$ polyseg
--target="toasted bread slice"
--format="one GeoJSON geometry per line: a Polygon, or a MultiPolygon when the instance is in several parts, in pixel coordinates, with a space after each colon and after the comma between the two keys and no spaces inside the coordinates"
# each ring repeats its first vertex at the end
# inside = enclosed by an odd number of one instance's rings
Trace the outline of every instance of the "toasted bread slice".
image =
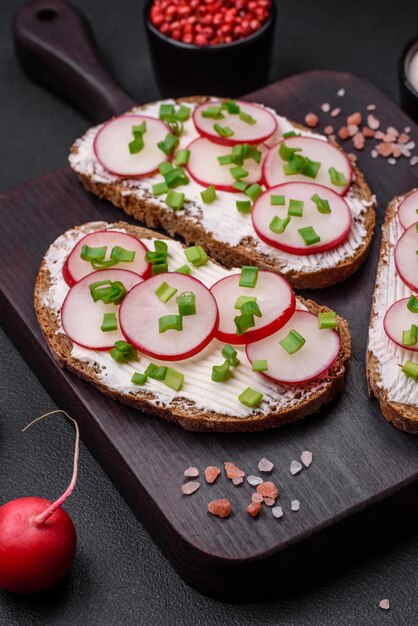
{"type": "MultiPolygon", "coordinates": [[[[155,238],[163,239],[158,233],[122,222],[110,225],[96,222],[78,227],[66,232],[51,245],[44,258],[36,282],[34,297],[36,314],[43,333],[54,357],[59,364],[89,382],[106,395],[148,413],[154,414],[176,423],[189,430],[202,431],[256,431],[280,426],[303,418],[317,411],[343,390],[350,353],[350,337],[347,321],[337,317],[341,347],[337,358],[329,369],[327,375],[304,385],[286,386],[276,383],[257,373],[252,372],[243,347],[237,347],[241,364],[226,383],[213,383],[210,379],[211,364],[203,358],[204,370],[198,368],[203,359],[199,354],[187,361],[178,362],[173,365],[185,374],[185,384],[182,392],[176,392],[166,387],[159,381],[150,380],[144,387],[135,386],[130,381],[132,374],[128,367],[117,365],[107,352],[88,351],[73,344],[63,331],[60,319],[60,309],[68,289],[62,277],[62,268],[66,258],[76,242],[89,232],[109,228],[120,229],[146,242],[155,238]],[[251,384],[264,394],[263,402],[258,409],[247,408],[238,401],[237,395],[251,384]]],[[[183,257],[183,245],[166,237],[172,259],[170,271],[181,264],[177,261],[183,257]]],[[[205,270],[214,282],[228,271],[210,259],[205,270]]],[[[330,310],[308,300],[298,299],[298,308],[306,308],[315,313],[330,310]]],[[[220,359],[220,343],[214,340],[205,349],[205,354],[220,359]]],[[[136,368],[143,370],[149,362],[142,354],[136,368]]],[[[199,278],[201,268],[193,268],[192,274],[199,278]]]]}
{"type": "Polygon", "coordinates": [[[393,198],[387,209],[385,221],[382,227],[382,241],[371,313],[367,357],[367,380],[370,397],[376,397],[379,401],[382,412],[386,419],[396,427],[409,433],[418,434],[418,383],[404,375],[399,366],[409,359],[416,360],[416,354],[398,346],[387,337],[383,325],[384,316],[390,306],[396,301],[411,295],[411,291],[401,280],[396,271],[394,256],[395,246],[403,231],[397,216],[397,209],[404,196],[393,198]]]}
{"type": "MultiPolygon", "coordinates": [[[[205,188],[192,181],[192,185],[180,188],[187,195],[183,211],[172,211],[160,197],[153,197],[152,184],[164,180],[159,174],[135,179],[124,179],[111,174],[103,168],[96,158],[93,149],[93,143],[101,125],[90,129],[73,145],[69,159],[70,164],[87,190],[100,197],[108,200],[150,228],[161,228],[172,237],[179,236],[189,244],[201,245],[213,257],[227,267],[236,267],[244,265],[256,265],[263,269],[280,272],[295,288],[322,288],[343,281],[357,270],[365,260],[371,243],[375,224],[375,200],[360,170],[353,164],[353,181],[344,197],[351,207],[353,222],[348,239],[336,248],[322,253],[302,256],[287,253],[270,246],[259,239],[253,228],[250,215],[244,215],[238,212],[235,205],[236,199],[249,199],[242,194],[218,192],[219,202],[207,205],[200,200],[200,192],[205,188]]],[[[280,130],[266,143],[272,145],[280,139],[284,133],[295,128],[303,134],[316,136],[310,130],[279,116],[273,111],[277,118],[280,130]]],[[[191,119],[185,123],[180,148],[185,147],[197,134],[191,119]]],[[[157,117],[160,103],[156,102],[136,108],[132,111],[157,117]]],[[[192,107],[209,99],[204,97],[195,97],[176,100],[192,107]]]]}

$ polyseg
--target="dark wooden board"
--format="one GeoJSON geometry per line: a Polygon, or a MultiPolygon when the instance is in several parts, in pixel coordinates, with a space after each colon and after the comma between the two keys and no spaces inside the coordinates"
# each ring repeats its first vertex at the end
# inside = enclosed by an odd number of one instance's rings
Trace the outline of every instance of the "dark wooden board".
{"type": "MultiPolygon", "coordinates": [[[[404,192],[417,183],[417,171],[404,159],[394,166],[372,160],[367,150],[358,161],[379,201],[379,226],[370,257],[362,269],[342,285],[308,294],[336,309],[349,320],[353,339],[353,353],[346,391],[335,402],[304,422],[281,429],[257,434],[193,434],[109,400],[76,377],[60,370],[43,341],[33,310],[32,294],[36,273],[48,245],[67,228],[91,220],[118,220],[123,213],[84,191],[70,169],[64,169],[18,187],[0,195],[0,238],[2,253],[0,280],[0,321],[60,407],[67,409],[80,423],[83,438],[185,580],[206,593],[229,598],[258,593],[284,583],[290,575],[308,569],[315,571],[331,555],[340,558],[343,551],[396,522],[397,527],[418,511],[417,500],[417,439],[393,428],[382,418],[377,401],[368,400],[365,378],[365,355],[369,313],[380,240],[380,225],[386,204],[394,194],[404,192]],[[204,485],[190,498],[181,495],[183,469],[192,464],[201,468],[231,459],[248,473],[257,473],[257,463],[264,455],[277,465],[272,475],[282,491],[281,502],[286,514],[281,521],[275,520],[267,508],[256,521],[244,513],[253,489],[247,484],[235,488],[224,479],[214,486],[204,485]],[[223,496],[230,497],[234,512],[227,521],[211,517],[206,510],[208,500],[223,496]],[[305,449],[313,450],[314,461],[310,469],[292,478],[288,465],[305,449]],[[290,499],[300,499],[300,512],[290,513],[290,499]]],[[[401,128],[412,123],[407,117],[372,86],[350,75],[328,72],[313,72],[284,80],[249,96],[302,123],[305,112],[318,109],[321,102],[342,106],[347,113],[364,109],[369,102],[376,103],[383,126],[391,124],[401,128]],[[336,96],[339,87],[347,89],[343,99],[336,96]]],[[[412,136],[418,142],[417,127],[413,127],[412,136]]]]}

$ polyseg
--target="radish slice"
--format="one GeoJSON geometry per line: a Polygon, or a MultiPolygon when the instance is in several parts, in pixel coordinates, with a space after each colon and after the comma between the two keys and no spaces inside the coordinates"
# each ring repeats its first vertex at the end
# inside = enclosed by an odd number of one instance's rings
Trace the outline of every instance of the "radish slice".
{"type": "Polygon", "coordinates": [[[190,276],[177,273],[161,273],[145,281],[133,289],[125,298],[120,308],[119,317],[121,328],[126,340],[135,346],[140,352],[157,359],[170,361],[187,359],[201,351],[213,338],[218,326],[218,309],[214,298],[207,287],[198,280],[190,276]],[[176,298],[185,292],[192,292],[195,296],[196,314],[184,316],[182,320],[183,330],[168,329],[163,333],[159,332],[159,320],[162,316],[179,314],[176,298]],[[165,281],[170,287],[177,288],[177,293],[166,303],[162,302],[155,294],[155,290],[165,281]]]}
{"type": "Polygon", "coordinates": [[[170,129],[162,120],[141,115],[124,115],[108,121],[100,130],[95,137],[93,148],[96,157],[103,167],[111,173],[117,176],[128,177],[144,176],[156,171],[161,162],[168,160],[168,156],[156,145],[165,139],[166,135],[170,133],[170,129]],[[136,154],[130,154],[129,145],[134,139],[132,128],[141,125],[142,121],[146,123],[146,131],[143,136],[144,148],[136,154]]]}
{"type": "Polygon", "coordinates": [[[398,216],[401,226],[405,229],[409,228],[410,226],[418,221],[418,188],[406,195],[399,205],[398,210],[398,216]]]}
{"type": "Polygon", "coordinates": [[[278,125],[277,121],[274,115],[262,106],[238,100],[237,103],[241,112],[252,117],[257,123],[250,124],[240,119],[239,114],[231,114],[225,109],[222,110],[223,119],[204,118],[201,113],[211,107],[217,107],[222,105],[222,101],[213,101],[207,102],[195,108],[193,114],[193,120],[197,130],[201,136],[205,137],[218,144],[231,146],[240,143],[258,144],[264,142],[276,132],[278,125]],[[214,124],[218,124],[222,127],[228,127],[235,133],[229,137],[221,137],[214,129],[214,124]]]}
{"type": "Polygon", "coordinates": [[[294,254],[307,255],[321,252],[334,248],[347,239],[350,231],[352,220],[350,208],[344,199],[333,191],[323,186],[311,183],[287,183],[267,189],[256,201],[252,210],[252,219],[254,228],[258,236],[264,241],[275,248],[294,254]],[[284,219],[288,217],[289,203],[291,199],[303,202],[302,217],[291,216],[283,232],[279,233],[274,232],[269,228],[275,218],[284,219]],[[298,230],[311,226],[320,238],[319,242],[308,245],[298,230]],[[327,200],[331,213],[321,213],[311,198],[316,194],[322,200],[327,200]],[[285,197],[285,205],[272,205],[271,197],[280,195],[285,197]]]}
{"type": "Polygon", "coordinates": [[[418,223],[417,223],[410,226],[403,234],[398,241],[395,250],[394,258],[397,271],[401,279],[408,287],[418,293],[418,223]]]}
{"type": "Polygon", "coordinates": [[[338,333],[331,329],[319,330],[317,315],[307,311],[297,310],[284,327],[274,334],[263,340],[246,346],[246,353],[250,362],[261,360],[267,360],[268,370],[262,374],[282,384],[302,384],[324,375],[337,357],[340,349],[340,339],[338,333]],[[305,339],[305,343],[297,352],[290,354],[278,343],[285,338],[291,330],[295,330],[305,339]]]}
{"type": "Polygon", "coordinates": [[[408,309],[407,305],[409,298],[404,298],[394,303],[388,310],[384,318],[384,328],[387,335],[393,342],[402,348],[416,352],[418,352],[418,343],[414,346],[406,346],[402,344],[403,332],[404,331],[410,330],[412,324],[418,325],[418,314],[413,312],[408,309]]]}
{"type": "Polygon", "coordinates": [[[275,332],[285,324],[293,314],[295,310],[296,302],[292,289],[286,280],[278,274],[268,271],[259,271],[257,283],[254,288],[239,287],[239,283],[241,274],[230,275],[220,280],[211,287],[211,291],[217,302],[220,318],[219,329],[215,336],[221,341],[240,345],[261,340],[275,332]],[[235,317],[241,314],[240,310],[235,308],[235,304],[239,296],[245,296],[256,297],[256,301],[262,313],[261,317],[254,316],[255,326],[239,336],[236,333],[235,317]]]}
{"type": "Polygon", "coordinates": [[[327,141],[316,138],[297,136],[283,140],[272,147],[264,161],[263,168],[263,177],[266,184],[269,187],[289,182],[314,182],[325,186],[333,190],[340,195],[344,195],[351,183],[352,177],[352,168],[348,157],[339,149],[327,141]],[[280,145],[284,142],[288,148],[301,148],[301,151],[297,153],[321,164],[315,179],[310,178],[302,174],[286,175],[284,171],[284,166],[286,162],[280,157],[279,152],[280,145]],[[333,167],[343,174],[347,184],[343,186],[337,186],[332,184],[328,170],[333,167]]]}
{"type": "Polygon", "coordinates": [[[128,291],[137,284],[142,283],[143,279],[133,272],[119,269],[109,269],[89,274],[72,286],[66,297],[62,306],[61,315],[62,325],[67,336],[75,343],[86,348],[96,350],[108,350],[114,347],[114,342],[125,339],[120,330],[103,332],[101,327],[105,313],[115,313],[117,320],[119,305],[106,304],[100,300],[94,302],[89,289],[89,285],[100,280],[120,281],[128,291]]]}
{"type": "MultiPolygon", "coordinates": [[[[234,192],[238,191],[231,186],[236,181],[229,171],[236,166],[234,164],[222,165],[218,162],[218,157],[231,154],[231,147],[219,145],[204,138],[197,138],[190,143],[187,148],[190,152],[189,160],[187,166],[187,170],[191,176],[196,182],[205,187],[213,185],[219,190],[234,192]]],[[[262,145],[257,148],[262,152],[261,162],[257,163],[254,159],[246,159],[242,167],[248,172],[248,176],[242,179],[250,184],[252,184],[260,181],[262,176],[262,162],[269,149],[266,146],[262,145]]]]}
{"type": "Polygon", "coordinates": [[[85,276],[91,274],[94,269],[89,261],[85,261],[80,257],[83,245],[87,245],[91,248],[96,248],[106,246],[107,248],[105,259],[109,259],[113,247],[118,246],[130,251],[135,250],[135,256],[133,262],[120,262],[113,269],[125,269],[135,273],[142,277],[147,277],[150,271],[150,266],[145,260],[145,256],[147,249],[145,245],[139,240],[131,235],[123,232],[107,230],[93,232],[87,235],[78,242],[69,255],[66,260],[63,267],[63,278],[70,287],[85,276]]]}

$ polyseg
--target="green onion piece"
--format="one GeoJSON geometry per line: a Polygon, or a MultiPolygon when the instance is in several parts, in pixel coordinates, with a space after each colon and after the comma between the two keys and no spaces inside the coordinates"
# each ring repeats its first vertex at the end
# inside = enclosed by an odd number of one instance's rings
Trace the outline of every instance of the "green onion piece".
{"type": "Polygon", "coordinates": [[[301,173],[302,169],[306,162],[305,157],[297,154],[293,154],[289,159],[283,166],[284,173],[287,175],[292,175],[301,173]]]}
{"type": "Polygon", "coordinates": [[[216,123],[215,123],[213,127],[216,133],[222,137],[229,137],[235,134],[234,133],[228,126],[223,127],[216,123]]]}
{"type": "Polygon", "coordinates": [[[230,365],[227,359],[223,364],[218,366],[216,365],[213,366],[212,369],[211,379],[215,382],[223,382],[229,377],[230,371],[230,365]]]}
{"type": "Polygon", "coordinates": [[[159,366],[152,363],[150,363],[145,370],[144,375],[155,380],[164,380],[166,376],[168,370],[167,366],[159,366]]]}
{"type": "Polygon", "coordinates": [[[101,328],[102,332],[108,332],[117,330],[117,322],[115,313],[111,313],[104,313],[103,321],[101,325],[101,328]]]}
{"type": "Polygon", "coordinates": [[[160,317],[158,321],[159,331],[160,334],[166,332],[167,330],[171,330],[182,331],[183,329],[182,319],[181,315],[167,315],[160,317]]]}
{"type": "Polygon", "coordinates": [[[311,198],[311,199],[316,205],[318,211],[323,214],[327,214],[331,213],[331,211],[328,200],[324,199],[322,199],[317,195],[319,194],[314,194],[311,198]]]}
{"type": "Polygon", "coordinates": [[[246,188],[245,193],[248,197],[250,197],[253,202],[255,202],[258,197],[263,193],[263,190],[261,186],[256,183],[255,183],[246,188]]]}
{"type": "Polygon", "coordinates": [[[178,306],[179,315],[183,316],[196,315],[196,297],[194,293],[190,292],[185,292],[175,299],[178,306]]]}
{"type": "Polygon", "coordinates": [[[187,149],[181,149],[176,153],[175,164],[178,166],[182,166],[187,164],[189,160],[190,155],[190,151],[187,149]]]}
{"type": "Polygon", "coordinates": [[[309,226],[306,227],[298,229],[298,232],[303,239],[306,245],[309,246],[319,242],[321,240],[320,237],[316,232],[313,227],[309,226]]]}
{"type": "Polygon", "coordinates": [[[234,167],[229,170],[231,174],[234,179],[239,179],[248,176],[249,172],[242,167],[241,166],[238,166],[234,167]]]}
{"type": "Polygon", "coordinates": [[[80,257],[84,260],[90,262],[94,260],[99,261],[104,260],[107,250],[107,246],[100,247],[94,248],[88,246],[84,244],[81,250],[80,257]]]}
{"type": "Polygon", "coordinates": [[[291,199],[290,198],[288,212],[288,216],[297,217],[302,217],[303,213],[304,203],[305,202],[297,200],[291,199]]]}
{"type": "Polygon", "coordinates": [[[418,326],[414,324],[412,324],[410,329],[402,332],[402,345],[407,346],[407,347],[416,345],[418,338],[418,326]]]}
{"type": "Polygon", "coordinates": [[[250,200],[246,201],[247,200],[241,201],[243,200],[237,200],[236,203],[237,210],[241,213],[247,214],[246,213],[251,213],[251,202],[250,200]]]}
{"type": "Polygon", "coordinates": [[[183,129],[183,123],[179,120],[177,120],[174,116],[169,122],[168,120],[168,124],[173,135],[178,136],[182,135],[183,129]]]}
{"type": "Polygon", "coordinates": [[[168,187],[167,183],[164,181],[159,183],[153,184],[152,189],[154,195],[156,196],[161,195],[168,192],[168,187]]]}
{"type": "Polygon", "coordinates": [[[337,325],[336,313],[332,311],[326,312],[320,312],[318,315],[318,325],[319,329],[335,329],[337,325]]]}
{"type": "Polygon", "coordinates": [[[332,184],[336,186],[345,186],[347,183],[346,179],[343,173],[338,171],[333,167],[330,167],[328,171],[330,178],[332,184]]]}
{"type": "Polygon", "coordinates": [[[129,143],[129,150],[131,154],[136,154],[140,152],[144,147],[144,143],[143,136],[146,131],[146,124],[145,119],[140,125],[132,126],[132,133],[135,139],[129,143]]]}
{"type": "Polygon", "coordinates": [[[134,262],[136,252],[133,250],[127,250],[120,246],[113,246],[110,257],[118,262],[134,262]]]}
{"type": "Polygon", "coordinates": [[[131,378],[131,382],[134,384],[139,385],[143,385],[145,384],[147,380],[147,376],[144,374],[139,372],[135,372],[132,376],[131,378]]]}
{"type": "Polygon", "coordinates": [[[174,113],[174,105],[172,104],[168,104],[164,103],[160,105],[159,114],[159,118],[162,120],[170,120],[172,117],[174,113]]]}
{"type": "Polygon", "coordinates": [[[226,117],[222,114],[221,110],[221,106],[211,106],[204,110],[203,110],[201,114],[203,118],[218,119],[223,119],[226,117]]]}
{"type": "Polygon", "coordinates": [[[185,264],[178,268],[179,269],[174,270],[174,272],[184,274],[191,274],[191,268],[186,264],[185,264]]]}
{"type": "Polygon", "coordinates": [[[237,181],[233,183],[232,187],[237,190],[243,192],[245,192],[249,185],[248,183],[242,180],[237,180],[237,181]]]}
{"type": "Polygon", "coordinates": [[[180,391],[183,386],[184,380],[184,375],[173,368],[167,366],[167,371],[163,383],[176,391],[180,391]]]}
{"type": "Polygon", "coordinates": [[[220,165],[227,165],[233,163],[232,156],[231,154],[226,154],[228,155],[224,155],[217,157],[217,159],[220,165]]]}
{"type": "Polygon", "coordinates": [[[269,225],[269,228],[273,233],[278,234],[282,234],[285,230],[287,226],[290,222],[290,217],[289,215],[284,218],[279,218],[278,216],[274,216],[269,225]]]}
{"type": "Polygon", "coordinates": [[[305,161],[303,165],[300,173],[310,178],[315,179],[321,166],[321,162],[315,162],[306,157],[305,156],[305,161]]]}
{"type": "Polygon", "coordinates": [[[240,108],[238,104],[237,104],[235,100],[227,100],[222,103],[221,108],[222,108],[227,110],[229,114],[239,114],[240,112],[240,108]]]}
{"type": "Polygon", "coordinates": [[[174,210],[178,210],[182,209],[184,204],[185,194],[181,192],[178,192],[172,189],[169,189],[165,201],[167,205],[174,210]]]}
{"type": "Polygon", "coordinates": [[[256,302],[256,297],[242,295],[237,298],[237,299],[233,308],[241,310],[241,307],[247,302],[256,302]]]}
{"type": "Polygon", "coordinates": [[[167,282],[163,281],[157,288],[154,292],[155,294],[163,303],[167,303],[175,294],[179,290],[176,288],[170,287],[167,282]]]}
{"type": "Polygon", "coordinates": [[[283,195],[271,195],[270,198],[270,203],[272,206],[285,205],[285,196],[283,195]]]}
{"type": "Polygon", "coordinates": [[[112,304],[117,305],[121,303],[127,291],[123,284],[119,281],[104,280],[95,282],[89,285],[89,289],[94,303],[100,300],[107,304],[112,304]]]}
{"type": "Polygon", "coordinates": [[[240,120],[248,124],[252,125],[256,124],[256,120],[250,115],[242,111],[239,114],[239,116],[240,120]]]}
{"type": "Polygon", "coordinates": [[[252,371],[259,372],[267,371],[268,369],[268,362],[265,358],[264,360],[256,360],[252,362],[252,371]]]}
{"type": "Polygon", "coordinates": [[[150,263],[156,263],[162,261],[164,261],[168,255],[166,253],[158,251],[147,251],[145,255],[145,260],[150,263]]]}
{"type": "Polygon", "coordinates": [[[257,302],[253,301],[248,301],[244,303],[243,303],[241,307],[241,313],[244,315],[249,314],[254,315],[258,317],[262,317],[262,313],[257,302]]]}
{"type": "Polygon", "coordinates": [[[162,260],[161,262],[152,263],[151,268],[151,273],[153,276],[162,273],[168,272],[168,265],[166,261],[162,260]]]}
{"type": "Polygon", "coordinates": [[[227,345],[224,345],[221,352],[223,357],[226,359],[231,367],[235,367],[239,365],[240,363],[239,359],[237,357],[237,351],[229,344],[225,344],[227,345]]]}
{"type": "Polygon", "coordinates": [[[279,147],[279,151],[278,152],[280,157],[285,161],[289,161],[289,159],[295,155],[295,153],[303,151],[302,150],[302,148],[294,147],[294,148],[286,146],[285,142],[281,142],[279,147]]]}
{"type": "Polygon", "coordinates": [[[117,264],[117,260],[112,258],[109,258],[111,259],[101,261],[97,260],[93,260],[92,259],[91,264],[94,269],[101,269],[108,268],[112,267],[117,264]]]}
{"type": "Polygon", "coordinates": [[[407,306],[408,310],[414,313],[418,313],[418,299],[416,296],[412,295],[411,295],[408,301],[407,306]]]}
{"type": "Polygon", "coordinates": [[[255,408],[259,406],[263,398],[263,394],[249,387],[248,387],[238,396],[238,400],[244,405],[251,408],[255,408]]]}
{"type": "Polygon", "coordinates": [[[179,167],[171,170],[164,175],[165,181],[168,187],[172,188],[176,187],[180,185],[188,184],[190,181],[183,168],[179,167]]]}
{"type": "Polygon", "coordinates": [[[242,144],[244,159],[252,159],[256,161],[258,163],[260,163],[262,154],[256,147],[249,144],[242,144]]]}
{"type": "Polygon", "coordinates": [[[283,134],[283,138],[285,138],[285,139],[300,135],[301,134],[294,131],[289,131],[283,134]]]}
{"type": "Polygon", "coordinates": [[[174,117],[180,121],[184,122],[188,120],[190,116],[191,110],[190,108],[184,105],[180,105],[180,106],[177,110],[174,115],[174,117]]]}
{"type": "Polygon", "coordinates": [[[162,240],[156,240],[154,241],[154,245],[155,251],[156,251],[160,253],[165,253],[163,254],[168,255],[168,246],[166,242],[162,240]]]}
{"type": "Polygon", "coordinates": [[[230,162],[240,166],[243,165],[245,153],[244,155],[244,144],[238,144],[233,147],[232,152],[229,156],[230,160],[230,162]]]}
{"type": "Polygon", "coordinates": [[[160,162],[159,168],[158,168],[161,174],[164,175],[166,174],[174,168],[170,162],[162,162],[161,164],[160,162]]]}
{"type": "Polygon", "coordinates": [[[244,287],[254,288],[256,286],[258,277],[258,267],[252,266],[242,266],[240,278],[239,282],[239,286],[244,287]]]}
{"type": "Polygon", "coordinates": [[[145,255],[145,260],[149,263],[151,263],[151,271],[152,275],[156,275],[168,271],[168,265],[166,259],[168,255],[168,247],[166,242],[159,240],[155,240],[154,245],[155,251],[147,251],[145,255]]]}
{"type": "Polygon", "coordinates": [[[404,373],[409,377],[413,378],[416,382],[418,379],[418,363],[416,363],[410,360],[407,360],[403,365],[401,369],[403,373],[404,373]]]}
{"type": "Polygon", "coordinates": [[[215,186],[211,185],[210,186],[205,189],[205,190],[201,192],[201,196],[204,203],[209,204],[215,201],[217,197],[215,186]]]}
{"type": "Polygon", "coordinates": [[[255,325],[254,315],[250,313],[242,314],[234,318],[234,322],[236,327],[236,332],[237,336],[243,335],[248,329],[254,327],[255,325]]]}
{"type": "Polygon", "coordinates": [[[179,140],[176,136],[171,134],[167,134],[164,140],[162,141],[157,144],[160,149],[167,155],[171,155],[173,151],[177,148],[179,144],[179,140]]]}
{"type": "Polygon", "coordinates": [[[124,341],[120,340],[115,342],[115,347],[110,350],[110,355],[116,362],[120,363],[124,362],[125,363],[137,359],[137,352],[135,348],[130,344],[124,341]]]}
{"type": "Polygon", "coordinates": [[[299,350],[305,344],[305,340],[296,330],[292,329],[284,339],[279,342],[282,347],[290,354],[293,354],[299,350]]]}
{"type": "Polygon", "coordinates": [[[192,246],[184,250],[185,255],[188,261],[194,265],[195,267],[199,267],[206,264],[208,260],[208,257],[202,247],[198,246],[192,246]]]}

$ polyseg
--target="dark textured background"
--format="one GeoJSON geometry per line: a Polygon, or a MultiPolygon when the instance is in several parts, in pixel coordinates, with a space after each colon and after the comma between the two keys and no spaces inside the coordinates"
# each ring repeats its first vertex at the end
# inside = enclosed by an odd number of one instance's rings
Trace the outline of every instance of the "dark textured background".
{"type": "MultiPolygon", "coordinates": [[[[55,589],[35,597],[19,597],[0,593],[0,623],[9,625],[66,624],[227,624],[231,626],[245,624],[413,624],[417,614],[417,566],[418,540],[415,528],[392,536],[384,545],[374,546],[310,580],[301,582],[272,601],[254,604],[228,605],[205,598],[186,586],[177,576],[83,445],[78,487],[66,506],[77,527],[79,543],[77,556],[70,575],[55,589]],[[389,614],[377,609],[377,602],[387,596],[393,605],[389,614]]],[[[272,81],[293,73],[312,69],[329,68],[353,72],[375,83],[391,98],[397,101],[397,59],[406,40],[418,33],[418,3],[414,0],[396,2],[329,0],[301,0],[293,3],[279,1],[276,43],[270,77],[272,81]]],[[[19,430],[29,419],[55,407],[41,386],[4,334],[0,331],[0,504],[20,495],[38,495],[54,498],[64,489],[70,475],[73,435],[70,425],[57,416],[22,435],[19,430]]],[[[64,165],[70,143],[88,127],[87,119],[56,97],[29,82],[20,71],[13,52],[10,30],[12,15],[21,2],[14,0],[0,0],[0,191],[64,165]]],[[[141,102],[157,98],[141,22],[142,0],[74,0],[90,19],[111,68],[123,87],[141,102]]]]}

